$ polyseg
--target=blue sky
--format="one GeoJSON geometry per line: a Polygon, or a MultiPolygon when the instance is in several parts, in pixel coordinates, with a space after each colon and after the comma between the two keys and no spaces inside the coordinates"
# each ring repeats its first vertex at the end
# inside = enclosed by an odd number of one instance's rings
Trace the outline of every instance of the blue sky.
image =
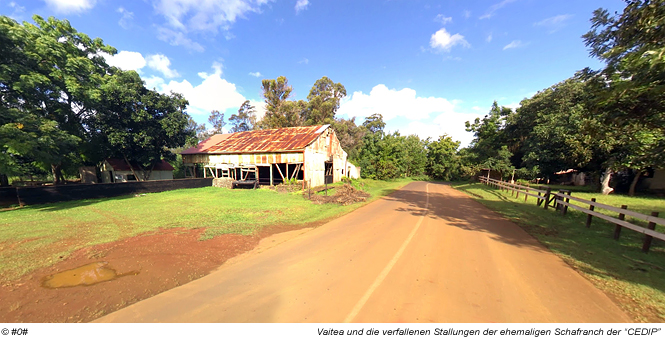
{"type": "Polygon", "coordinates": [[[126,69],[137,70],[148,86],[162,92],[179,91],[191,102],[188,111],[199,123],[205,123],[210,110],[217,109],[231,116],[247,98],[262,110],[261,80],[285,75],[294,89],[293,99],[305,99],[315,81],[324,75],[344,85],[348,93],[337,115],[343,117],[356,117],[357,124],[373,113],[383,113],[388,130],[434,138],[445,133],[467,145],[473,136],[464,131],[464,122],[486,114],[495,99],[501,105],[516,107],[522,99],[569,77],[584,67],[601,68],[601,63],[589,57],[581,35],[589,30],[592,11],[600,7],[620,12],[625,4],[618,0],[551,1],[537,0],[440,1],[398,0],[385,1],[257,0],[45,0],[15,1],[0,0],[0,14],[31,23],[32,14],[69,20],[78,31],[100,38],[120,52],[107,58],[110,64],[126,69]]]}

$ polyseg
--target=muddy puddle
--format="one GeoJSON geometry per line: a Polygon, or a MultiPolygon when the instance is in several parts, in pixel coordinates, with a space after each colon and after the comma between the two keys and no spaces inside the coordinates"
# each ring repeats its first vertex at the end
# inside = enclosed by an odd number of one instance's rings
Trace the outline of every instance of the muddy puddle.
{"type": "Polygon", "coordinates": [[[44,277],[42,281],[42,286],[46,288],[60,288],[80,286],[87,286],[102,282],[109,281],[123,276],[132,275],[136,275],[140,272],[135,271],[119,274],[105,262],[96,262],[69,270],[64,271],[44,277]]]}

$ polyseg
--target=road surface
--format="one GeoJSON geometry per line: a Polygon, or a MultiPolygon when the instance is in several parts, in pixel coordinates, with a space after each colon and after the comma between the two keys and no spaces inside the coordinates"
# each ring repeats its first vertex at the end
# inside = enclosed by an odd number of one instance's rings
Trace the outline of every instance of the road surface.
{"type": "Polygon", "coordinates": [[[264,240],[258,249],[226,263],[210,275],[140,302],[96,320],[100,322],[450,322],[632,322],[608,297],[516,225],[448,186],[443,184],[413,182],[398,191],[320,227],[264,240]]]}

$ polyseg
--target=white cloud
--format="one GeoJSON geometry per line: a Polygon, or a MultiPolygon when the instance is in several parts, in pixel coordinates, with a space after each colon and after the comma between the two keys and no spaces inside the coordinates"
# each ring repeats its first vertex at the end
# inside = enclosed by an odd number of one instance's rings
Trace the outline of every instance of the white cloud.
{"type": "Polygon", "coordinates": [[[165,24],[156,25],[158,38],[175,46],[182,46],[188,49],[200,52],[204,51],[203,46],[193,40],[189,35],[193,33],[211,33],[215,34],[221,31],[227,40],[235,37],[229,31],[238,18],[246,18],[247,13],[260,13],[262,6],[274,0],[152,0],[154,10],[166,20],[165,24]]]}
{"type": "Polygon", "coordinates": [[[149,55],[147,58],[147,65],[148,67],[161,73],[167,78],[173,78],[179,76],[178,72],[170,68],[171,63],[169,59],[164,55],[158,54],[153,55],[149,55]]]}
{"type": "Polygon", "coordinates": [[[262,76],[263,75],[259,72],[251,72],[248,74],[254,77],[258,77],[257,78],[262,76]]]}
{"type": "Polygon", "coordinates": [[[122,14],[122,16],[118,22],[118,23],[121,27],[125,29],[129,29],[130,27],[131,22],[133,19],[134,13],[129,11],[122,7],[119,7],[117,11],[117,12],[122,14]]]}
{"type": "Polygon", "coordinates": [[[521,47],[525,46],[526,45],[519,40],[514,40],[507,45],[503,47],[503,51],[504,50],[521,47]]]}
{"type": "Polygon", "coordinates": [[[442,28],[431,36],[430,45],[432,48],[437,49],[443,51],[448,51],[456,45],[460,45],[466,47],[470,47],[470,45],[465,39],[463,35],[457,34],[451,35],[444,29],[446,28],[442,28]]]}
{"type": "Polygon", "coordinates": [[[158,14],[162,14],[172,28],[183,31],[208,31],[217,32],[220,28],[227,31],[233,23],[239,18],[244,17],[247,13],[260,11],[260,6],[266,4],[270,0],[228,0],[224,1],[208,0],[153,0],[153,6],[158,14]]]}
{"type": "Polygon", "coordinates": [[[96,3],[96,0],[44,0],[48,6],[55,10],[56,12],[65,14],[68,13],[76,13],[85,11],[90,9],[94,7],[96,3]]]}
{"type": "Polygon", "coordinates": [[[465,18],[468,19],[471,15],[471,11],[467,10],[466,9],[463,13],[465,18]]]}
{"type": "Polygon", "coordinates": [[[538,26],[545,27],[549,29],[549,33],[553,33],[562,28],[566,26],[567,22],[573,15],[567,14],[563,15],[559,15],[545,19],[541,21],[534,23],[534,26],[538,26]]]}
{"type": "Polygon", "coordinates": [[[454,103],[449,101],[444,98],[432,97],[418,97],[415,90],[408,88],[404,88],[400,90],[390,89],[382,84],[378,84],[367,95],[360,91],[354,92],[351,96],[346,98],[342,103],[339,110],[339,114],[345,114],[350,117],[367,117],[375,113],[381,113],[386,121],[398,117],[406,117],[412,120],[416,120],[428,118],[431,114],[435,113],[454,112],[454,103]]]}
{"type": "Polygon", "coordinates": [[[200,52],[204,52],[204,47],[198,43],[188,38],[184,33],[175,31],[164,27],[158,27],[158,39],[164,41],[168,42],[171,46],[182,46],[188,49],[200,52]]]}
{"type": "Polygon", "coordinates": [[[306,58],[304,58],[297,63],[299,64],[308,64],[309,62],[310,61],[306,58]]]}
{"type": "MultiPolygon", "coordinates": [[[[460,147],[465,147],[469,145],[473,139],[473,132],[466,132],[465,123],[467,121],[473,122],[477,118],[482,118],[485,114],[465,113],[452,112],[440,114],[429,122],[417,121],[410,122],[405,126],[399,127],[400,135],[409,135],[413,134],[418,135],[421,139],[430,138],[435,141],[441,136],[445,134],[451,137],[455,141],[460,141],[460,147]]],[[[391,127],[387,123],[387,128],[391,127]]]]}
{"type": "Polygon", "coordinates": [[[492,5],[485,14],[479,17],[479,19],[488,19],[495,15],[495,12],[508,4],[509,4],[516,1],[517,0],[503,0],[502,2],[492,5]]]}
{"type": "Polygon", "coordinates": [[[452,22],[452,17],[446,17],[442,14],[438,14],[435,18],[435,21],[440,23],[444,25],[452,22]]]}
{"type": "Polygon", "coordinates": [[[493,38],[493,36],[491,33],[487,36],[486,40],[487,42],[491,42],[493,38]]]}
{"type": "Polygon", "coordinates": [[[142,79],[145,83],[146,88],[151,89],[159,89],[164,83],[164,79],[160,77],[156,76],[152,75],[154,76],[146,77],[142,77],[142,79]]]}
{"type": "Polygon", "coordinates": [[[116,54],[112,56],[108,54],[104,53],[100,53],[106,60],[107,64],[117,67],[123,70],[131,70],[138,71],[146,65],[146,61],[142,55],[138,52],[125,51],[121,51],[116,54]]]}
{"type": "Polygon", "coordinates": [[[250,100],[250,105],[254,106],[255,108],[255,114],[257,121],[258,121],[263,118],[267,110],[266,109],[266,105],[264,101],[260,101],[250,100]]]}
{"type": "MultiPolygon", "coordinates": [[[[226,80],[221,78],[222,70],[222,65],[216,61],[212,67],[215,73],[209,74],[205,72],[198,73],[203,79],[201,84],[195,85],[186,80],[179,82],[171,80],[169,83],[159,82],[159,77],[153,77],[151,80],[159,92],[166,93],[174,92],[183,94],[185,98],[189,101],[188,111],[193,114],[202,115],[206,115],[213,110],[218,110],[222,112],[232,108],[238,108],[245,100],[244,96],[237,91],[235,84],[231,83],[226,80]]],[[[149,79],[144,79],[147,84],[149,79]]]]}
{"type": "Polygon", "coordinates": [[[299,13],[307,8],[309,4],[309,0],[298,0],[295,6],[296,14],[300,14],[299,13]]]}
{"type": "Polygon", "coordinates": [[[8,7],[12,9],[12,13],[8,16],[13,19],[17,21],[23,21],[22,18],[22,13],[25,12],[25,7],[23,6],[18,5],[17,3],[12,1],[7,4],[8,7]]]}

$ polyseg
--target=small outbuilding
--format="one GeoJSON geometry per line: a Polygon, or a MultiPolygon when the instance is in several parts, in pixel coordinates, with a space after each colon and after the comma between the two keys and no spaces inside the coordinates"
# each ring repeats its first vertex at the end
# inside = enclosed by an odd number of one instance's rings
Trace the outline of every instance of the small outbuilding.
{"type": "Polygon", "coordinates": [[[289,181],[305,181],[307,185],[316,186],[340,181],[347,173],[351,164],[347,162],[347,154],[342,148],[334,130],[327,124],[317,126],[291,127],[277,129],[259,130],[215,135],[197,145],[182,152],[184,165],[189,168],[185,173],[195,177],[194,167],[203,167],[203,177],[228,178],[238,181],[256,181],[263,185],[274,185],[289,181]]]}
{"type": "MultiPolygon", "coordinates": [[[[127,182],[132,181],[138,181],[134,173],[125,160],[121,159],[111,158],[105,160],[100,167],[102,180],[103,183],[127,182]]],[[[148,180],[173,180],[173,172],[174,168],[167,162],[163,160],[156,164],[150,173],[150,176],[148,180]]],[[[138,164],[132,164],[132,167],[138,176],[142,176],[142,173],[138,164]]]]}

